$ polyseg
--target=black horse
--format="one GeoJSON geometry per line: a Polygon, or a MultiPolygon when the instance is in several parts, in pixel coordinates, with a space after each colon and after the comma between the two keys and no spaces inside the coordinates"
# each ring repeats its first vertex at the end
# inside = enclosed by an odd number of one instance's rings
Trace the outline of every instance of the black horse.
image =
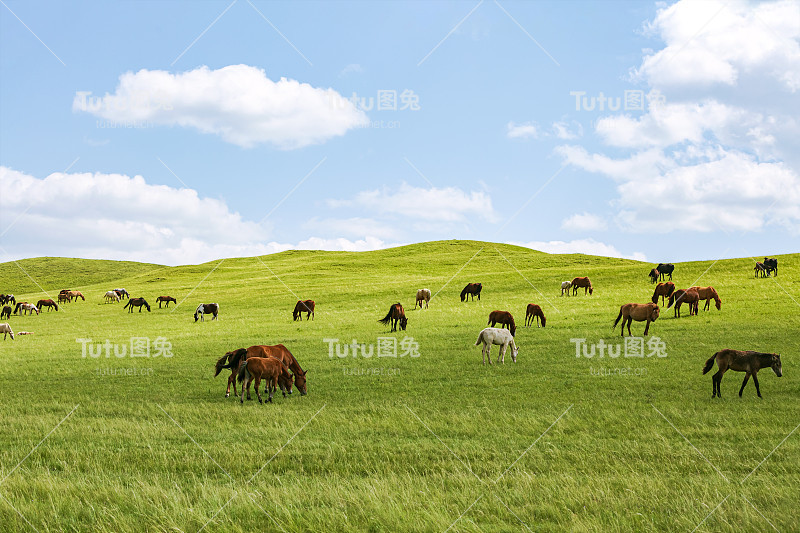
{"type": "Polygon", "coordinates": [[[472,296],[473,301],[476,295],[479,301],[482,288],[482,283],[468,283],[461,292],[460,295],[461,300],[463,303],[468,295],[472,296]]]}
{"type": "Polygon", "coordinates": [[[672,274],[674,271],[674,264],[666,264],[660,263],[656,268],[659,274],[659,280],[664,281],[668,274],[670,282],[672,279],[672,274]]]}
{"type": "Polygon", "coordinates": [[[139,307],[140,314],[144,305],[149,313],[151,310],[150,306],[144,298],[131,298],[126,304],[123,309],[130,308],[129,312],[133,312],[134,306],[139,307]]]}
{"type": "Polygon", "coordinates": [[[778,262],[776,258],[769,258],[765,257],[763,263],[763,264],[766,269],[768,275],[774,271],[776,277],[777,276],[778,268],[778,262]]]}

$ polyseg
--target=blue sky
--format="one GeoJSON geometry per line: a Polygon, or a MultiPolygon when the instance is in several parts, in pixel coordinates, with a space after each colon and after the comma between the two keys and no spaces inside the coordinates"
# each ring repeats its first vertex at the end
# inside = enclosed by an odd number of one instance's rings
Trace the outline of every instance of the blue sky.
{"type": "Polygon", "coordinates": [[[797,252],[800,233],[800,104],[800,6],[795,2],[378,2],[133,2],[72,4],[4,1],[0,14],[0,260],[50,255],[139,260],[177,265],[295,248],[365,250],[405,243],[456,238],[515,243],[550,252],[577,252],[629,257],[656,262],[797,252]],[[389,96],[384,109],[377,109],[378,93],[389,96]]]}

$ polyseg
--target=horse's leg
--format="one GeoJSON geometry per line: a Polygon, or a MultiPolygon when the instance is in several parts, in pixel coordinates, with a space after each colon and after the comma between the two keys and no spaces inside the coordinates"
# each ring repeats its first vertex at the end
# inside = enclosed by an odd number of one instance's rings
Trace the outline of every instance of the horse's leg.
{"type": "Polygon", "coordinates": [[[269,389],[269,393],[268,402],[272,403],[273,401],[273,396],[276,389],[277,381],[277,376],[273,376],[267,380],[268,382],[269,389]]]}
{"type": "Polygon", "coordinates": [[[752,376],[757,392],[758,397],[763,399],[763,398],[760,392],[759,384],[757,378],[757,371],[753,372],[752,376]]]}
{"type": "Polygon", "coordinates": [[[646,336],[648,335],[649,327],[651,321],[650,321],[649,317],[646,322],[646,326],[643,335],[646,336]]]}
{"type": "Polygon", "coordinates": [[[255,391],[258,398],[260,404],[263,403],[259,390],[261,378],[261,374],[260,373],[255,376],[255,391]]]}
{"type": "Polygon", "coordinates": [[[507,344],[503,344],[500,348],[500,352],[498,358],[503,365],[504,363],[504,358],[506,349],[508,345],[507,344]]]}
{"type": "MultiPolygon", "coordinates": [[[[748,372],[747,372],[744,379],[741,387],[739,393],[739,397],[742,397],[742,394],[745,387],[752,373],[748,372]]],[[[754,382],[755,380],[755,375],[754,377],[754,382]]],[[[760,397],[760,392],[759,395],[760,397]]]]}

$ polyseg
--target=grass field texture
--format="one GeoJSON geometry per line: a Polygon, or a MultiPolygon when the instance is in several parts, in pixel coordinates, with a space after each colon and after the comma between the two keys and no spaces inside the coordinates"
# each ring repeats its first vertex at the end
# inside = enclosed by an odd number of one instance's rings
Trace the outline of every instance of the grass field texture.
{"type": "MultiPolygon", "coordinates": [[[[677,263],[673,280],[678,288],[713,285],[722,297],[722,308],[676,319],[665,307],[645,340],[644,357],[576,357],[576,342],[622,344],[619,328],[610,329],[622,303],[648,301],[654,289],[647,276],[652,264],[583,255],[550,255],[511,245],[451,240],[365,253],[295,251],[181,267],[47,257],[0,264],[0,291],[33,302],[66,288],[82,291],[88,298],[36,316],[11,316],[12,329],[34,333],[0,342],[0,531],[498,531],[800,531],[800,373],[798,366],[800,319],[800,254],[779,256],[778,278],[755,279],[752,258],[677,263]],[[227,351],[256,344],[285,344],[308,372],[309,395],[294,394],[266,405],[224,397],[227,370],[214,379],[214,362],[227,351]],[[722,399],[711,399],[711,375],[700,374],[705,360],[723,347],[781,353],[784,377],[766,369],[759,372],[762,400],[751,382],[738,398],[743,373],[727,372],[722,383],[722,399]],[[517,321],[518,362],[483,366],[476,338],[494,309],[511,310],[517,321]],[[338,356],[331,343],[376,345],[384,337],[417,344],[419,357],[338,356]],[[126,314],[121,303],[103,304],[103,293],[119,286],[150,301],[152,312],[126,314]],[[399,300],[409,316],[408,331],[392,333],[377,321],[399,300]],[[560,282],[589,275],[595,288],[593,296],[560,297],[560,282]],[[316,300],[316,320],[292,323],[291,312],[297,299],[316,300]],[[523,328],[525,305],[539,303],[547,316],[547,328],[523,328]],[[82,355],[82,347],[106,342],[128,349],[124,357],[82,355]],[[220,320],[195,323],[192,314],[203,301],[220,303],[220,320]],[[458,294],[468,281],[484,284],[481,301],[461,303],[458,294]],[[413,310],[416,290],[427,286],[435,295],[428,310],[413,310]],[[131,337],[149,339],[151,357],[130,357],[131,337]],[[666,357],[647,356],[650,336],[662,340],[666,357]],[[160,310],[154,300],[160,295],[176,296],[180,305],[160,310]],[[158,337],[171,344],[171,357],[152,355],[158,337]]],[[[633,323],[633,334],[641,336],[645,324],[633,323]]]]}

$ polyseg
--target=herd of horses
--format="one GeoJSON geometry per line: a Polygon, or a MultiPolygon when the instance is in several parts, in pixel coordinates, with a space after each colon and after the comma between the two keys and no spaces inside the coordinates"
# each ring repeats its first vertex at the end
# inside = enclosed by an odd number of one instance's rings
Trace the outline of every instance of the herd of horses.
{"type": "Polygon", "coordinates": [[[777,278],[778,266],[777,258],[769,258],[765,257],[763,262],[756,262],[754,269],[755,277],[768,277],[773,271],[777,278]]]}
{"type": "Polygon", "coordinates": [[[225,397],[229,397],[231,385],[236,396],[236,382],[241,383],[241,392],[240,403],[244,403],[245,391],[250,401],[250,384],[253,383],[259,403],[263,403],[259,390],[260,383],[262,379],[266,381],[264,393],[268,395],[267,402],[272,402],[275,391],[280,388],[285,398],[287,394],[292,394],[292,386],[298,389],[301,395],[307,395],[307,382],[306,377],[307,371],[303,370],[297,360],[283,344],[269,346],[265,345],[256,345],[227,352],[215,364],[215,378],[223,369],[230,369],[231,373],[228,379],[225,397]]]}

